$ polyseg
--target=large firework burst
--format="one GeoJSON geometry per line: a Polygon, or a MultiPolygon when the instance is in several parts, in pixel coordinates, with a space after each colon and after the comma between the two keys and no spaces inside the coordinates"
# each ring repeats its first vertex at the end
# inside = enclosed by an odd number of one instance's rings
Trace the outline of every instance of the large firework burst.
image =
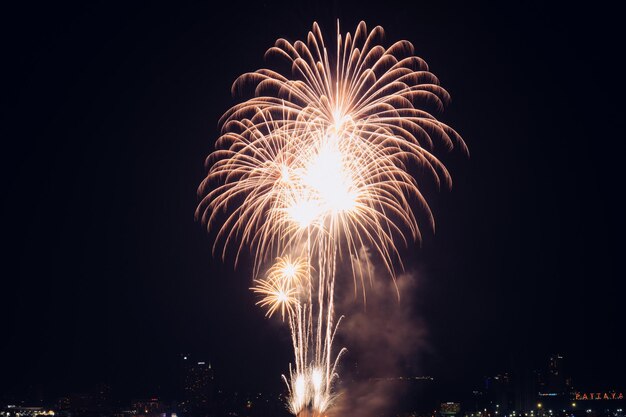
{"type": "Polygon", "coordinates": [[[302,260],[297,279],[287,279],[292,270],[284,268],[286,258],[279,259],[265,279],[257,280],[254,290],[263,296],[260,304],[268,307],[268,315],[278,311],[288,317],[294,346],[295,366],[286,380],[290,393],[289,408],[294,413],[324,414],[332,402],[337,361],[342,352],[332,352],[332,342],[336,329],[333,300],[337,262],[345,258],[351,262],[353,279],[367,274],[369,258],[360,255],[370,248],[376,253],[392,275],[400,262],[396,242],[420,239],[420,229],[412,207],[420,207],[429,225],[434,226],[433,216],[414,176],[415,171],[439,185],[451,186],[448,170],[433,153],[437,143],[449,150],[456,146],[467,152],[464,142],[453,129],[436,119],[431,110],[440,111],[449,100],[449,96],[423,60],[413,55],[414,49],[409,41],[399,41],[388,47],[382,47],[383,29],[377,26],[369,32],[362,21],[353,34],[341,35],[338,24],[335,45],[327,45],[316,22],[305,42],[280,39],[266,53],[267,58],[278,57],[288,64],[289,71],[262,69],[241,76],[233,83],[232,92],[254,91],[254,96],[228,110],[220,120],[222,132],[216,143],[217,150],[208,157],[209,173],[198,189],[201,199],[196,214],[207,227],[218,230],[214,250],[221,246],[223,256],[229,247],[234,247],[238,258],[244,248],[252,249],[256,276],[267,261],[286,255],[302,260]]]}

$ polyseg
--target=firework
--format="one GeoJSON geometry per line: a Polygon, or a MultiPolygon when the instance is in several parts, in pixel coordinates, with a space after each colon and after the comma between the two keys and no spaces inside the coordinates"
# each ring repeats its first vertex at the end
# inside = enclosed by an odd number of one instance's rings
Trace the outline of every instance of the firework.
{"type": "Polygon", "coordinates": [[[266,57],[286,60],[292,71],[286,74],[264,68],[241,76],[233,84],[233,93],[253,90],[255,96],[233,107],[220,118],[222,133],[216,144],[217,150],[208,157],[209,173],[198,189],[202,199],[195,214],[209,229],[217,229],[214,251],[220,247],[223,257],[230,246],[235,249],[237,263],[243,248],[250,248],[254,258],[255,292],[262,296],[258,304],[267,308],[268,317],[279,311],[291,330],[295,360],[285,381],[290,393],[289,408],[295,414],[319,415],[327,411],[334,397],[332,386],[337,377],[336,366],[342,350],[334,351],[332,344],[337,327],[333,302],[338,261],[349,260],[354,281],[368,275],[370,258],[362,255],[371,248],[393,277],[398,264],[402,268],[396,243],[421,239],[420,230],[412,207],[420,207],[430,227],[434,227],[433,217],[413,173],[420,172],[419,179],[431,179],[438,186],[451,186],[451,178],[446,168],[433,153],[436,143],[449,150],[456,146],[467,152],[464,142],[454,130],[434,117],[428,109],[441,110],[450,98],[421,58],[413,56],[413,46],[407,41],[399,41],[386,48],[381,45],[383,29],[377,26],[369,32],[362,21],[353,34],[342,35],[337,24],[336,44],[327,46],[316,22],[305,42],[280,39],[266,52],[266,57]],[[256,278],[267,261],[278,258],[263,279],[256,278]]]}
{"type": "Polygon", "coordinates": [[[284,321],[286,312],[291,318],[294,314],[294,309],[300,305],[300,294],[308,290],[308,282],[306,282],[308,277],[309,267],[305,259],[297,259],[293,260],[288,256],[278,259],[268,271],[265,279],[261,279],[255,280],[255,286],[250,289],[254,292],[262,297],[256,304],[267,308],[266,316],[270,317],[276,312],[280,310],[283,321],[284,321]]]}

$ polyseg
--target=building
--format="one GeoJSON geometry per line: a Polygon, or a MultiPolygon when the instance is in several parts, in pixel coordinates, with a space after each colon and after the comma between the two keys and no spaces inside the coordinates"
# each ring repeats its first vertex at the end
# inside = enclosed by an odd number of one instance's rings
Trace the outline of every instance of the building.
{"type": "Polygon", "coordinates": [[[165,416],[165,408],[161,401],[157,398],[150,398],[148,399],[137,399],[132,401],[131,409],[134,416],[141,417],[161,417],[165,416]]]}
{"type": "Polygon", "coordinates": [[[181,417],[210,417],[215,416],[217,411],[216,400],[216,393],[214,377],[214,373],[210,362],[193,360],[191,355],[181,355],[180,372],[181,370],[180,380],[182,384],[180,391],[182,400],[179,405],[179,409],[181,417]]]}
{"type": "Polygon", "coordinates": [[[482,407],[477,407],[477,409],[482,409],[486,408],[494,413],[498,410],[498,414],[505,414],[513,409],[515,396],[513,382],[510,373],[503,373],[492,377],[485,378],[485,385],[484,389],[485,395],[485,402],[482,407]]]}
{"type": "Polygon", "coordinates": [[[572,380],[567,375],[565,369],[565,357],[560,354],[552,354],[549,359],[547,368],[539,371],[537,376],[538,388],[536,403],[536,412],[539,417],[549,417],[558,412],[559,414],[572,412],[572,380]]]}
{"type": "Polygon", "coordinates": [[[456,402],[444,402],[446,403],[441,403],[439,409],[439,415],[442,417],[455,417],[459,415],[461,411],[461,404],[456,402]]]}
{"type": "Polygon", "coordinates": [[[539,395],[548,396],[568,396],[572,388],[572,380],[565,375],[564,368],[564,356],[560,354],[555,354],[550,357],[548,367],[547,369],[539,374],[539,395]]]}
{"type": "Polygon", "coordinates": [[[0,414],[3,417],[51,417],[55,416],[55,412],[52,410],[46,409],[42,407],[34,407],[11,405],[7,405],[4,409],[0,414]]]}

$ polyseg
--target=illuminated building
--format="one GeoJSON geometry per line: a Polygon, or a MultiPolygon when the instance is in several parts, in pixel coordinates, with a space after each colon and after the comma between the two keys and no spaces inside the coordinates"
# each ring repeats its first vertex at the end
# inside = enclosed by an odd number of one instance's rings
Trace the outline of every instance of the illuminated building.
{"type": "Polygon", "coordinates": [[[65,414],[69,414],[71,406],[71,401],[69,397],[62,397],[57,400],[56,405],[56,410],[58,413],[65,414]]]}
{"type": "Polygon", "coordinates": [[[441,404],[439,408],[439,414],[444,417],[453,417],[458,416],[461,410],[461,406],[460,403],[454,402],[446,402],[441,404]]]}
{"type": "Polygon", "coordinates": [[[548,369],[539,375],[539,396],[551,397],[567,395],[571,389],[571,379],[566,377],[564,373],[564,356],[559,354],[555,354],[550,357],[548,369]]]}
{"type": "Polygon", "coordinates": [[[181,417],[207,417],[214,416],[216,412],[214,372],[209,362],[193,360],[190,355],[181,355],[181,395],[183,400],[180,404],[180,413],[181,417]]]}
{"type": "Polygon", "coordinates": [[[568,378],[565,372],[565,357],[560,354],[552,354],[549,359],[547,368],[538,373],[538,388],[536,405],[537,409],[536,412],[539,417],[549,417],[554,416],[556,412],[560,413],[571,412],[571,401],[572,379],[568,378]]]}
{"type": "Polygon", "coordinates": [[[549,366],[549,372],[552,374],[557,375],[562,372],[563,362],[564,357],[560,354],[555,354],[550,357],[549,366]]]}
{"type": "Polygon", "coordinates": [[[511,375],[507,373],[503,373],[492,377],[485,378],[485,395],[486,403],[481,407],[475,407],[478,409],[485,407],[492,411],[495,415],[495,410],[499,413],[505,413],[512,409],[514,398],[514,387],[512,383],[511,375]]]}
{"type": "Polygon", "coordinates": [[[152,398],[148,399],[134,400],[131,407],[133,415],[140,417],[157,416],[164,414],[164,408],[162,403],[156,398],[152,398]]]}
{"type": "Polygon", "coordinates": [[[28,407],[22,406],[8,405],[2,413],[2,416],[9,417],[51,417],[55,416],[55,412],[52,410],[46,409],[42,407],[28,407]]]}

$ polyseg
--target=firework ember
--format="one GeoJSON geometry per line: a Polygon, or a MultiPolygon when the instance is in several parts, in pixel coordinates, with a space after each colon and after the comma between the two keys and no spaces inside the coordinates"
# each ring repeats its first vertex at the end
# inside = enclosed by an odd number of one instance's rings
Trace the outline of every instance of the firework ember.
{"type": "Polygon", "coordinates": [[[198,189],[201,199],[196,214],[207,227],[217,231],[214,252],[218,247],[223,257],[229,248],[234,248],[237,263],[244,248],[251,249],[254,260],[254,291],[261,297],[258,304],[266,308],[268,317],[278,312],[291,329],[294,356],[289,375],[283,376],[289,391],[288,407],[294,415],[325,415],[335,398],[333,384],[337,377],[337,363],[344,349],[333,349],[333,341],[338,324],[334,307],[335,280],[340,260],[347,260],[356,284],[370,273],[368,251],[376,254],[392,277],[402,265],[396,244],[420,239],[420,232],[413,207],[419,207],[429,225],[434,226],[433,217],[412,172],[419,172],[437,185],[451,186],[450,173],[432,152],[437,142],[449,150],[456,146],[467,152],[464,142],[454,130],[434,117],[428,109],[441,110],[450,98],[421,58],[413,56],[413,46],[407,41],[399,41],[388,47],[382,47],[383,28],[377,27],[370,31],[362,21],[354,33],[342,35],[337,24],[337,37],[327,45],[316,22],[304,42],[280,39],[266,52],[266,57],[286,60],[292,70],[287,74],[263,68],[240,76],[233,85],[233,94],[252,89],[255,96],[229,109],[220,120],[222,132],[216,143],[216,150],[207,158],[208,174],[198,189]],[[264,269],[268,272],[258,279],[264,269]]]}

